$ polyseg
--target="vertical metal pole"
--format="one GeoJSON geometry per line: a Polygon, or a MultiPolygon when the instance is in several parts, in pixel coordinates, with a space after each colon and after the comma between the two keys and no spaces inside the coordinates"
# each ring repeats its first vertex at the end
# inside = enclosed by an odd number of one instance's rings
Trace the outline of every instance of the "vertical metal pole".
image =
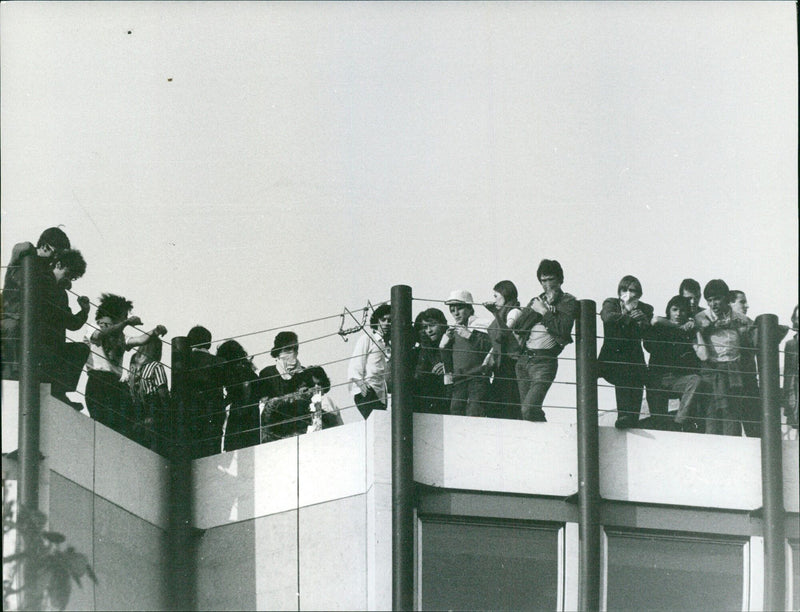
{"type": "Polygon", "coordinates": [[[598,402],[596,364],[597,347],[596,324],[596,303],[591,300],[581,300],[576,332],[577,417],[579,489],[578,493],[580,550],[579,561],[579,609],[583,611],[599,610],[601,585],[600,566],[601,532],[599,516],[600,491],[599,480],[598,402]]]}
{"type": "Polygon", "coordinates": [[[410,287],[398,284],[391,289],[391,314],[392,318],[391,341],[392,403],[391,407],[392,435],[392,522],[393,529],[392,550],[392,610],[413,610],[414,602],[414,526],[413,509],[414,491],[413,468],[413,372],[412,367],[413,331],[411,314],[412,292],[410,287]]]}
{"type": "MultiPolygon", "coordinates": [[[[32,511],[39,509],[40,430],[40,395],[39,348],[37,340],[39,292],[39,282],[35,250],[22,256],[20,264],[22,268],[21,298],[19,403],[18,454],[19,458],[18,505],[32,511]]],[[[22,593],[22,609],[36,609],[31,590],[27,590],[22,593]]],[[[22,584],[32,584],[34,580],[31,566],[23,562],[22,569],[22,584]]],[[[28,545],[21,536],[16,542],[20,552],[28,545]]]]}
{"type": "Polygon", "coordinates": [[[193,505],[192,500],[193,490],[191,457],[187,418],[189,405],[186,373],[190,350],[187,337],[175,337],[172,341],[172,413],[173,419],[170,457],[168,549],[169,553],[168,580],[169,605],[172,610],[196,610],[196,581],[194,540],[192,531],[193,515],[193,505]]]}
{"type": "Polygon", "coordinates": [[[780,420],[778,330],[778,316],[771,314],[764,314],[756,318],[758,334],[758,361],[762,435],[761,440],[762,501],[763,507],[765,558],[765,589],[764,610],[785,610],[786,571],[785,548],[785,516],[783,490],[782,441],[780,420]]]}

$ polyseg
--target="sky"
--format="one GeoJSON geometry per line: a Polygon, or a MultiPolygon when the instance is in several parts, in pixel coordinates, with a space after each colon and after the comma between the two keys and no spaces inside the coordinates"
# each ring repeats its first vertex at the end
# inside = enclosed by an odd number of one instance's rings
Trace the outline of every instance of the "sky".
{"type": "MultiPolygon", "coordinates": [[[[388,299],[393,284],[412,286],[415,314],[456,289],[469,289],[477,301],[487,300],[499,279],[514,280],[524,303],[541,290],[534,274],[541,258],[556,258],[565,267],[565,291],[601,303],[626,273],[641,278],[645,300],[661,312],[683,278],[721,278],[747,293],[752,315],[770,312],[787,324],[798,295],[798,82],[796,5],[792,2],[401,2],[351,3],[13,2],[0,5],[0,210],[3,264],[17,241],[34,241],[45,227],[61,224],[89,264],[74,290],[96,302],[103,291],[127,295],[147,329],[163,322],[171,339],[202,323],[219,339],[238,335],[259,368],[273,363],[267,352],[278,329],[295,329],[302,341],[327,336],[301,346],[300,360],[307,364],[345,360],[355,345],[336,336],[341,312],[388,299]],[[296,325],[319,317],[333,317],[316,324],[296,325]]],[[[574,406],[574,388],[564,383],[552,390],[547,403],[574,406]]],[[[345,362],[325,366],[335,384],[345,381],[345,362]]],[[[343,386],[331,392],[341,406],[351,403],[343,386]]],[[[556,380],[575,381],[567,362],[556,380]]]]}

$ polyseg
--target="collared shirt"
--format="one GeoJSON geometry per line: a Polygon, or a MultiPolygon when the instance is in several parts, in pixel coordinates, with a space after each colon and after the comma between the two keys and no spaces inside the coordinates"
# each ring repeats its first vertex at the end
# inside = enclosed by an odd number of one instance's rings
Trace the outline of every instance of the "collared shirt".
{"type": "Polygon", "coordinates": [[[537,350],[547,350],[571,342],[570,335],[575,316],[576,307],[575,298],[559,289],[552,302],[548,301],[545,291],[538,296],[548,309],[547,313],[543,314],[540,320],[531,328],[531,332],[526,344],[526,349],[537,350]],[[556,329],[561,336],[561,340],[553,333],[556,329]]]}
{"type": "MultiPolygon", "coordinates": [[[[375,391],[380,401],[386,405],[387,401],[387,392],[385,379],[387,363],[389,353],[387,345],[379,332],[372,331],[361,336],[355,345],[353,355],[348,364],[348,381],[356,380],[364,382],[375,391]]],[[[361,392],[356,383],[350,382],[350,393],[354,396],[361,392]]]]}
{"type": "MultiPolygon", "coordinates": [[[[124,351],[121,351],[118,359],[113,359],[108,356],[102,344],[93,342],[89,336],[84,338],[84,342],[88,344],[90,348],[90,352],[87,362],[87,371],[92,372],[109,372],[115,374],[117,378],[121,378],[124,370],[122,366],[124,351]]],[[[121,344],[125,344],[124,336],[121,344]]]]}
{"type": "Polygon", "coordinates": [[[130,385],[134,396],[141,400],[156,393],[159,387],[167,387],[167,383],[166,372],[162,363],[155,361],[151,361],[137,368],[131,372],[130,385]]]}
{"type": "Polygon", "coordinates": [[[731,310],[723,316],[718,318],[709,308],[698,313],[695,317],[695,321],[705,341],[708,352],[709,361],[720,363],[736,361],[741,357],[742,349],[751,347],[747,331],[750,326],[746,317],[731,310]],[[705,322],[714,323],[713,329],[709,331],[704,331],[705,322]]]}

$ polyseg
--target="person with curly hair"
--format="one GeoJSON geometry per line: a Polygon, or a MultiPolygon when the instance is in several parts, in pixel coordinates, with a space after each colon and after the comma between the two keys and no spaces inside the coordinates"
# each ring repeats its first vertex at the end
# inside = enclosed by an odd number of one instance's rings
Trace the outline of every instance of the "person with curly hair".
{"type": "Polygon", "coordinates": [[[21,300],[22,266],[22,258],[29,255],[35,256],[35,270],[45,283],[50,281],[53,260],[55,256],[71,247],[69,238],[59,227],[52,227],[43,231],[35,246],[29,242],[21,242],[14,245],[11,258],[6,269],[2,295],[2,316],[0,320],[0,332],[2,364],[2,378],[16,380],[19,374],[19,357],[20,323],[22,311],[21,300]]]}
{"type": "Polygon", "coordinates": [[[75,314],[71,311],[67,290],[71,289],[72,282],[82,277],[86,270],[86,263],[80,251],[68,249],[57,254],[53,260],[52,273],[41,288],[41,311],[39,340],[40,360],[42,367],[42,380],[51,383],[51,395],[78,410],[82,410],[83,404],[68,399],[65,393],[75,391],[85,362],[89,354],[89,348],[83,342],[68,342],[66,338],[66,330],[77,331],[87,323],[90,306],[89,298],[81,295],[77,300],[80,308],[75,314]]]}
{"type": "Polygon", "coordinates": [[[375,410],[386,410],[388,390],[387,383],[388,370],[387,366],[390,354],[391,309],[390,304],[382,304],[375,309],[370,317],[370,329],[357,342],[348,365],[348,378],[350,382],[350,391],[360,412],[365,419],[375,410]]]}
{"type": "Polygon", "coordinates": [[[87,338],[91,351],[87,365],[88,379],[85,392],[87,408],[91,417],[97,421],[125,435],[129,435],[132,430],[132,419],[129,413],[128,391],[122,381],[123,370],[122,363],[125,351],[146,343],[152,335],[164,335],[167,330],[160,324],[148,332],[128,339],[124,333],[125,327],[142,325],[142,321],[139,317],[130,315],[133,305],[131,301],[122,296],[105,293],[101,296],[95,317],[98,328],[87,338]]]}

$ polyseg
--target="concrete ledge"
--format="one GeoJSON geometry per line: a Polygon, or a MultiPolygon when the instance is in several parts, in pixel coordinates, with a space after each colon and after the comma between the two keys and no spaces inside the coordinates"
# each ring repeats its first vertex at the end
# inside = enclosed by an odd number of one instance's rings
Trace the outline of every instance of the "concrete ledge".
{"type": "Polygon", "coordinates": [[[139,517],[165,530],[168,525],[168,463],[166,459],[104,426],[91,421],[95,429],[95,494],[139,517]]]}
{"type": "MultiPolygon", "coordinates": [[[[197,527],[207,529],[233,522],[268,516],[294,509],[366,493],[372,477],[377,473],[389,473],[389,467],[370,468],[375,452],[368,453],[368,439],[375,441],[374,430],[361,421],[329,429],[196,460],[193,464],[194,474],[194,499],[197,527]]],[[[377,417],[377,429],[388,427],[388,420],[377,417]]],[[[388,440],[388,431],[380,437],[388,440]]]]}
{"type": "Polygon", "coordinates": [[[90,491],[94,489],[95,465],[95,422],[89,418],[50,396],[42,399],[42,427],[40,433],[40,445],[49,469],[90,491]]]}
{"type": "Polygon", "coordinates": [[[561,423],[537,423],[497,419],[416,414],[414,418],[414,475],[417,482],[435,487],[554,496],[567,496],[577,491],[577,429],[575,424],[561,423]]]}
{"type": "MultiPolygon", "coordinates": [[[[416,482],[442,488],[552,496],[566,496],[577,491],[577,433],[575,424],[535,423],[479,418],[417,414],[414,418],[415,443],[414,468],[416,482]]],[[[761,506],[760,439],[678,433],[640,429],[620,431],[610,427],[600,427],[600,461],[601,495],[608,500],[750,511],[761,506]]],[[[800,485],[797,441],[783,441],[785,510],[798,512],[800,485]]]]}

